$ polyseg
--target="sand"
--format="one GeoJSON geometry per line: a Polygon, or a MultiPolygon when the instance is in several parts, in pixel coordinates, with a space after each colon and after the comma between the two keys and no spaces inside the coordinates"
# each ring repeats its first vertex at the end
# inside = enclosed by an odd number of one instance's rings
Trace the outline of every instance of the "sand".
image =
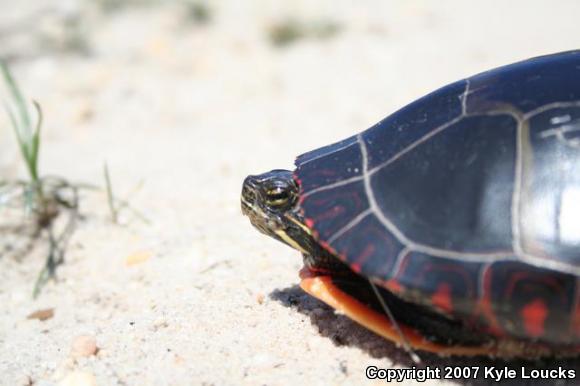
{"type": "MultiPolygon", "coordinates": [[[[499,65],[542,54],[578,48],[580,41],[580,4],[576,1],[445,2],[409,1],[296,1],[206,2],[212,16],[205,22],[193,16],[186,2],[130,1],[117,8],[114,1],[0,1],[0,55],[8,60],[24,91],[43,106],[45,117],[40,172],[63,176],[71,180],[104,186],[103,163],[108,163],[116,196],[126,199],[151,221],[148,225],[128,210],[121,211],[119,224],[112,223],[104,192],[83,192],[81,206],[84,217],[76,229],[63,266],[37,299],[31,299],[32,286],[47,253],[41,245],[21,260],[5,253],[0,260],[0,385],[111,385],[366,384],[365,367],[404,368],[412,365],[404,352],[359,327],[303,293],[297,286],[300,254],[256,232],[240,213],[239,194],[244,176],[276,168],[291,168],[297,155],[365,129],[406,103],[444,84],[499,65]],[[311,35],[277,48],[268,38],[273,26],[290,19],[300,22],[311,35]],[[92,336],[99,350],[88,349],[74,345],[79,336],[92,336]],[[51,308],[55,314],[44,321],[26,318],[32,312],[51,308]],[[332,36],[318,37],[314,31],[321,26],[339,28],[332,36]]],[[[13,178],[26,175],[4,113],[0,119],[0,177],[13,178]]],[[[481,360],[459,361],[426,356],[427,365],[481,365],[481,360]]]]}

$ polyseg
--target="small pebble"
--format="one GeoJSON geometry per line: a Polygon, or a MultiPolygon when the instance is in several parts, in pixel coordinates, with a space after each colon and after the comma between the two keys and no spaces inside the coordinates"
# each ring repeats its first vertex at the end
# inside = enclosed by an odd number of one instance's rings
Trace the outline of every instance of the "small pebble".
{"type": "Polygon", "coordinates": [[[40,321],[44,321],[50,319],[54,316],[54,308],[47,308],[49,309],[44,309],[38,310],[33,312],[27,316],[27,319],[36,319],[40,321]]]}
{"type": "Polygon", "coordinates": [[[161,318],[157,318],[153,323],[153,330],[156,331],[162,328],[164,328],[168,327],[169,324],[168,323],[165,319],[161,318]]]}
{"type": "Polygon", "coordinates": [[[135,265],[140,264],[148,260],[152,257],[152,255],[151,251],[145,250],[141,250],[133,253],[128,256],[127,257],[125,262],[127,266],[131,266],[135,265]]]}
{"type": "Polygon", "coordinates": [[[260,303],[260,305],[264,303],[264,294],[260,293],[256,295],[256,299],[258,303],[259,305],[260,303]]]}
{"type": "Polygon", "coordinates": [[[75,337],[72,343],[71,348],[71,355],[73,358],[88,357],[96,354],[98,350],[95,337],[91,335],[80,335],[75,337]]]}

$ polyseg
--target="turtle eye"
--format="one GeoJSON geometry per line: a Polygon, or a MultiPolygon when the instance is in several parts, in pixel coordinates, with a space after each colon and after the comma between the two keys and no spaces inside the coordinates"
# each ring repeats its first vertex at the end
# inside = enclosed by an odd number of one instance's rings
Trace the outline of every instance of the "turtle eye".
{"type": "Polygon", "coordinates": [[[266,202],[269,207],[276,209],[281,209],[287,207],[292,201],[292,196],[290,190],[287,186],[273,186],[265,191],[266,195],[266,202]]]}

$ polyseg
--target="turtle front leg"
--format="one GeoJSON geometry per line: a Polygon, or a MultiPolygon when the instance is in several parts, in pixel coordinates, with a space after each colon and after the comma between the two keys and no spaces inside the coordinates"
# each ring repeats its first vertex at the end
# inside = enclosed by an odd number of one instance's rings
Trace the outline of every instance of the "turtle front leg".
{"type": "Polygon", "coordinates": [[[312,273],[319,275],[342,276],[349,276],[353,274],[352,270],[335,256],[329,252],[322,248],[318,248],[317,254],[307,254],[303,253],[303,259],[304,267],[312,273]]]}

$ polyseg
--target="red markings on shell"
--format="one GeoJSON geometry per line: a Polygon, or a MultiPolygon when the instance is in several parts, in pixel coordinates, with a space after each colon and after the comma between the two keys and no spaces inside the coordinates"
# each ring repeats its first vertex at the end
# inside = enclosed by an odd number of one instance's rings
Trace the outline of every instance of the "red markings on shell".
{"type": "Polygon", "coordinates": [[[434,306],[438,308],[447,313],[451,313],[453,309],[451,289],[450,285],[447,283],[440,283],[435,291],[431,297],[431,300],[434,306]]]}
{"type": "Polygon", "coordinates": [[[404,291],[404,288],[397,280],[393,279],[389,279],[391,280],[386,281],[384,286],[389,290],[394,293],[400,293],[404,291]]]}
{"type": "Polygon", "coordinates": [[[546,318],[548,314],[548,309],[544,301],[538,298],[530,302],[522,308],[520,312],[527,334],[533,337],[541,337],[544,333],[544,325],[546,318]]]}

